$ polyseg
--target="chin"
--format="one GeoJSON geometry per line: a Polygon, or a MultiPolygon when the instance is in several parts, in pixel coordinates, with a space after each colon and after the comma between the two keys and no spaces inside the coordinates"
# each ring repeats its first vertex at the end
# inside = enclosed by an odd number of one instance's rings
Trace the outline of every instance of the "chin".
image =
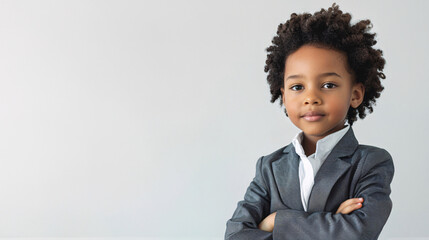
{"type": "Polygon", "coordinates": [[[303,132],[307,135],[315,136],[319,137],[323,137],[329,134],[332,129],[320,130],[320,128],[316,129],[309,128],[305,129],[302,129],[303,132]]]}

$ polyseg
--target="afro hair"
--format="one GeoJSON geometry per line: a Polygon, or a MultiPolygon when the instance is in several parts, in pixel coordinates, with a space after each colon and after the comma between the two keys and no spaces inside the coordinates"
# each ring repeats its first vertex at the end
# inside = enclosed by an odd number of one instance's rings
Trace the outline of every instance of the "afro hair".
{"type": "Polygon", "coordinates": [[[264,71],[268,72],[267,81],[270,87],[271,97],[271,102],[273,103],[280,98],[280,107],[283,103],[281,89],[284,85],[284,74],[286,58],[295,51],[304,45],[311,45],[340,51],[346,53],[348,66],[352,71],[355,81],[363,84],[365,88],[365,93],[363,101],[359,107],[355,108],[349,107],[346,119],[351,126],[358,116],[362,119],[366,117],[366,110],[372,113],[376,101],[384,87],[381,85],[380,78],[385,79],[385,75],[382,71],[385,64],[385,60],[382,56],[382,50],[372,48],[377,43],[375,39],[375,33],[368,33],[372,26],[370,20],[362,20],[353,25],[351,23],[351,15],[340,10],[338,5],[334,4],[328,10],[322,9],[314,14],[306,13],[300,14],[292,13],[290,19],[278,26],[277,33],[272,40],[272,45],[265,49],[268,53],[264,71]]]}

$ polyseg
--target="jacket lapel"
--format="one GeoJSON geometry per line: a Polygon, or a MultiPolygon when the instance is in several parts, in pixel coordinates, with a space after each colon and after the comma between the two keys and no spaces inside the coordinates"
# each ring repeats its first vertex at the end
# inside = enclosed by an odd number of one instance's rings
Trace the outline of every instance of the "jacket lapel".
{"type": "Polygon", "coordinates": [[[289,208],[299,210],[303,210],[301,199],[300,187],[298,171],[299,163],[299,157],[296,153],[292,144],[288,144],[283,151],[285,154],[278,160],[272,163],[274,177],[284,204],[289,208]]]}
{"type": "Polygon", "coordinates": [[[311,194],[309,198],[308,208],[308,212],[323,211],[332,188],[339,178],[349,169],[351,165],[348,158],[343,158],[353,154],[358,145],[358,142],[355,137],[352,128],[350,128],[340,141],[336,145],[326,159],[315,176],[314,183],[311,194]]]}

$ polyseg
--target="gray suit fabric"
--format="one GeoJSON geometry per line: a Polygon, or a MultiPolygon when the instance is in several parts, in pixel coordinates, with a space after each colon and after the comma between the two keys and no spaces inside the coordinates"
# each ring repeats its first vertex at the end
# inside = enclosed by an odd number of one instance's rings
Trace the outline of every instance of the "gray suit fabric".
{"type": "Polygon", "coordinates": [[[256,164],[256,174],[245,194],[244,199],[238,203],[232,218],[227,221],[226,225],[225,240],[313,240],[317,239],[326,240],[332,239],[345,240],[368,240],[377,239],[390,214],[392,207],[392,202],[389,196],[391,191],[390,186],[394,173],[394,167],[391,155],[386,150],[372,146],[360,145],[354,135],[351,127],[328,156],[315,177],[314,185],[309,198],[308,211],[304,211],[302,206],[298,173],[299,159],[292,143],[266,156],[259,158],[256,164]],[[349,198],[364,197],[363,207],[347,215],[335,214],[340,204],[349,198]],[[258,225],[266,216],[277,211],[273,233],[267,232],[258,229],[258,225]]]}

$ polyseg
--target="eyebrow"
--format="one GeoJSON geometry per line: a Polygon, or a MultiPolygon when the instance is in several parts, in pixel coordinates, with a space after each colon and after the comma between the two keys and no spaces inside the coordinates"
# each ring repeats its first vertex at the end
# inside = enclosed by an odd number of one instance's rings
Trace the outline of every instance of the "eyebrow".
{"type": "MultiPolygon", "coordinates": [[[[318,78],[332,76],[336,76],[340,78],[343,78],[340,75],[334,72],[328,72],[324,73],[320,74],[319,73],[318,78]]],[[[296,79],[301,78],[304,76],[299,74],[297,75],[292,75],[288,76],[285,80],[286,81],[289,79],[296,79]]]]}

